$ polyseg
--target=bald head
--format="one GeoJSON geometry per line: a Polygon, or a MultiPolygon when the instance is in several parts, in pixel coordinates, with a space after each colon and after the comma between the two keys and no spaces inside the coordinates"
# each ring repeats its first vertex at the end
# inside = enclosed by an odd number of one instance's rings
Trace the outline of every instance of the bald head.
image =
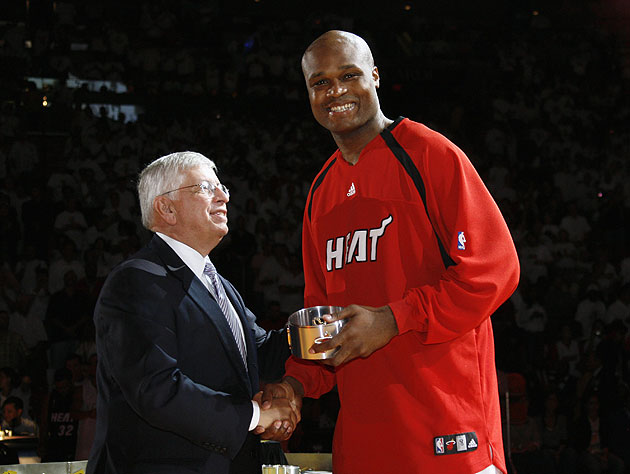
{"type": "Polygon", "coordinates": [[[370,68],[374,67],[374,60],[370,48],[363,38],[359,36],[349,32],[338,30],[330,30],[320,36],[316,39],[308,46],[303,55],[301,64],[304,73],[306,63],[310,54],[325,49],[335,50],[345,46],[349,46],[354,50],[354,54],[357,62],[365,62],[370,68]]]}

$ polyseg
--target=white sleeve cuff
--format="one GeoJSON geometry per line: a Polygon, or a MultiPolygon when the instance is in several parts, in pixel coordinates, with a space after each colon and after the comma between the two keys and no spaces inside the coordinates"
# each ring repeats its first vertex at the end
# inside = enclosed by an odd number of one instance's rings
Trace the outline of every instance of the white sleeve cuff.
{"type": "Polygon", "coordinates": [[[260,418],[260,408],[257,402],[253,400],[252,401],[253,409],[252,418],[250,423],[249,430],[250,431],[254,430],[258,425],[260,418]]]}

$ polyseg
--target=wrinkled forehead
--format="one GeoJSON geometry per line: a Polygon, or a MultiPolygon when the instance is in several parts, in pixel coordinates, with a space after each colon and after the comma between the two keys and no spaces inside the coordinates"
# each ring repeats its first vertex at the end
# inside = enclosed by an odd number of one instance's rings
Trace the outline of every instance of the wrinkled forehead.
{"type": "Polygon", "coordinates": [[[208,181],[212,183],[217,182],[218,180],[215,167],[203,165],[201,166],[196,166],[188,169],[180,175],[180,183],[177,185],[184,185],[197,184],[201,181],[208,181]]]}

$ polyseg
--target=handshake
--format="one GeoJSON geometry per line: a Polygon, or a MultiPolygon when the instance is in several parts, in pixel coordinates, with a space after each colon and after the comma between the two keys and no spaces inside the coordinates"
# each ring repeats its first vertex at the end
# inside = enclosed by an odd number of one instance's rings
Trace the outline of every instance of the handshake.
{"type": "Polygon", "coordinates": [[[260,417],[258,425],[253,432],[260,435],[264,439],[283,441],[288,439],[294,431],[301,418],[302,399],[304,394],[302,385],[296,380],[291,377],[285,377],[280,383],[272,383],[265,385],[264,389],[255,395],[254,400],[260,407],[260,417]]]}
{"type": "MultiPolygon", "coordinates": [[[[320,344],[315,344],[309,349],[309,353],[323,352],[337,348],[339,349],[333,358],[320,360],[324,364],[336,367],[359,357],[365,358],[388,343],[399,332],[395,318],[388,305],[378,308],[356,305],[349,305],[336,316],[324,315],[325,323],[344,318],[346,322],[341,331],[332,338],[320,344]]],[[[264,439],[283,441],[290,437],[301,418],[302,399],[304,395],[304,389],[301,383],[293,377],[285,376],[280,383],[267,384],[254,398],[261,408],[259,424],[253,431],[264,439]]]]}

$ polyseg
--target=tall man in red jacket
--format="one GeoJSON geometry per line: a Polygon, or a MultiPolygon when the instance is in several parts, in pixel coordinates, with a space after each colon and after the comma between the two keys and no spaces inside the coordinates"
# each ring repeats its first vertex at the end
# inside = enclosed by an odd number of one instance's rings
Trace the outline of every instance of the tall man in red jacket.
{"type": "Polygon", "coordinates": [[[340,346],[337,355],[324,363],[289,359],[283,383],[268,386],[263,399],[286,396],[301,404],[301,396],[317,397],[338,386],[341,405],[333,443],[333,462],[335,474],[365,474],[385,472],[482,474],[506,472],[503,448],[492,330],[490,316],[518,286],[519,264],[511,236],[498,208],[465,154],[445,137],[423,125],[404,118],[392,120],[384,116],[378,101],[379,74],[367,44],[359,37],[348,32],[329,31],[314,41],[305,52],[301,63],[315,120],[330,131],[338,147],[315,178],[308,195],[303,222],[303,260],[305,276],[305,306],[337,305],[346,307],[338,317],[347,321],[339,335],[311,350],[324,351],[340,346]]]}

